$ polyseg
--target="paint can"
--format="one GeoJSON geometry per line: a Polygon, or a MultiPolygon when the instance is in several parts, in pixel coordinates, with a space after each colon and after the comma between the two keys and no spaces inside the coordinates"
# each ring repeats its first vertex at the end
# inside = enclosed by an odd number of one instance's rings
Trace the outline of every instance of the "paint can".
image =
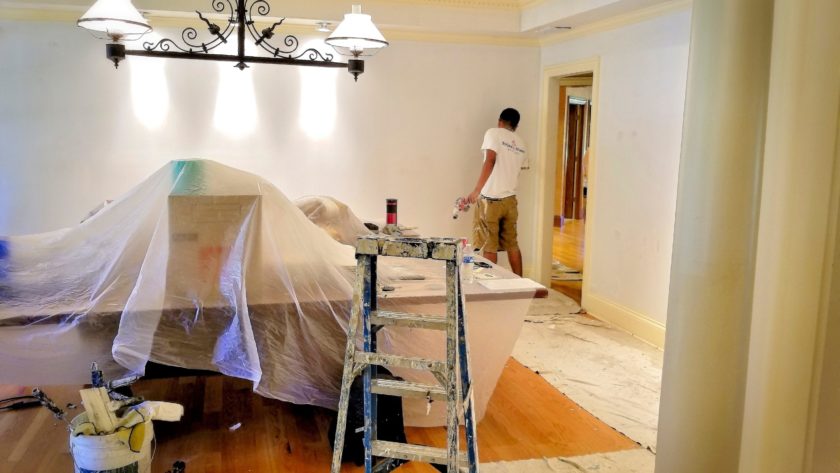
{"type": "MultiPolygon", "coordinates": [[[[104,435],[84,435],[70,436],[70,451],[74,461],[74,473],[150,473],[152,458],[151,451],[151,445],[154,435],[152,422],[150,417],[149,419],[130,430],[104,435]],[[142,439],[137,439],[137,435],[142,435],[142,439]]],[[[87,413],[82,413],[74,418],[71,424],[72,430],[85,423],[89,422],[87,413]]]]}
{"type": "Polygon", "coordinates": [[[397,198],[387,198],[386,201],[386,224],[393,225],[397,224],[397,198]]]}

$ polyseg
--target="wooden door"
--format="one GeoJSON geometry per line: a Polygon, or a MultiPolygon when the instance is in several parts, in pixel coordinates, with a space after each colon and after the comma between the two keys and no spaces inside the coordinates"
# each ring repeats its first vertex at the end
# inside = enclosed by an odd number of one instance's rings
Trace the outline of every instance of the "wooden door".
{"type": "Polygon", "coordinates": [[[586,105],[569,102],[568,106],[567,123],[566,158],[564,184],[564,217],[568,219],[579,218],[580,197],[582,193],[582,165],[586,124],[586,105]]]}

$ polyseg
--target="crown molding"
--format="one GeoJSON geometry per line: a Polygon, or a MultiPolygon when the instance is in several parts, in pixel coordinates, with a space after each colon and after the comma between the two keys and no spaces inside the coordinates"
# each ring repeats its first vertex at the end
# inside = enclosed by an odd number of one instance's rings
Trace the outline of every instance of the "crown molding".
{"type": "MultiPolygon", "coordinates": [[[[465,8],[484,8],[518,10],[537,4],[544,2],[546,0],[388,0],[387,3],[392,4],[465,8]]],[[[89,5],[83,7],[79,6],[63,5],[46,1],[35,1],[29,2],[28,1],[0,1],[0,8],[9,7],[16,7],[38,9],[52,9],[56,8],[69,9],[86,9],[89,5]]]]}
{"type": "MultiPolygon", "coordinates": [[[[502,46],[539,47],[540,43],[538,39],[513,36],[482,34],[466,34],[435,32],[413,31],[383,28],[382,33],[390,40],[445,43],[497,45],[502,46]]],[[[72,7],[31,8],[14,6],[6,6],[0,2],[0,20],[19,21],[37,21],[67,23],[75,24],[83,12],[80,8],[72,7]]],[[[201,26],[205,25],[193,14],[156,11],[146,11],[146,16],[155,27],[178,28],[201,26]]],[[[314,30],[314,25],[293,21],[284,24],[283,31],[291,34],[311,36],[325,35],[314,30]]],[[[265,18],[258,22],[268,24],[274,19],[270,18],[265,18]]]]}
{"type": "Polygon", "coordinates": [[[535,38],[528,38],[511,36],[493,35],[420,32],[416,32],[401,30],[396,30],[383,29],[382,32],[384,36],[390,40],[445,43],[472,44],[494,45],[499,46],[534,47],[540,47],[540,41],[535,38]]]}
{"type": "MultiPolygon", "coordinates": [[[[656,5],[563,32],[540,38],[521,35],[507,34],[453,33],[422,31],[393,28],[383,28],[382,33],[391,40],[444,43],[473,44],[525,47],[538,47],[556,44],[629,25],[690,8],[693,0],[674,0],[669,2],[656,5]]],[[[19,21],[38,21],[75,23],[84,11],[81,7],[38,4],[24,4],[20,2],[0,2],[0,20],[19,21]]],[[[204,25],[190,12],[153,11],[145,11],[155,26],[172,28],[204,25]]],[[[406,3],[429,3],[473,5],[541,3],[545,0],[396,0],[406,3]]],[[[285,31],[294,34],[312,36],[319,35],[308,22],[290,20],[285,25],[285,31]]],[[[265,18],[264,22],[270,22],[272,18],[265,18]]]]}
{"type": "Polygon", "coordinates": [[[84,12],[80,8],[65,6],[37,6],[39,7],[22,6],[18,3],[10,4],[7,2],[0,2],[0,20],[21,21],[32,21],[75,22],[84,12]]]}
{"type": "Polygon", "coordinates": [[[389,0],[393,3],[409,4],[427,6],[431,5],[449,7],[478,8],[492,8],[501,9],[522,10],[524,3],[539,3],[545,0],[389,0]]]}
{"type": "Polygon", "coordinates": [[[565,32],[556,33],[542,38],[539,41],[540,46],[546,46],[560,43],[603,32],[617,29],[626,26],[691,8],[693,0],[673,0],[668,2],[654,5],[604,20],[581,26],[565,32]]]}

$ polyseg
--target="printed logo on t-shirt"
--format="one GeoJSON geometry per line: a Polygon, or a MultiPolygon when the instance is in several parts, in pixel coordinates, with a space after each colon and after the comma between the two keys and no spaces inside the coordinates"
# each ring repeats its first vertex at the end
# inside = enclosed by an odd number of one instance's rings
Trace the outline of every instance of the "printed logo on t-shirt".
{"type": "Polygon", "coordinates": [[[514,152],[519,153],[525,153],[525,152],[524,148],[518,147],[515,140],[512,140],[511,143],[505,142],[507,141],[502,141],[502,145],[514,152]]]}

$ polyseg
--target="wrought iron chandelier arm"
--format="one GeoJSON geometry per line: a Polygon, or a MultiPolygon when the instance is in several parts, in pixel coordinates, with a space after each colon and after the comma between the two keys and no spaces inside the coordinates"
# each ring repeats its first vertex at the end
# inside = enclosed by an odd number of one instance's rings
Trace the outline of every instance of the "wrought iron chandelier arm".
{"type": "Polygon", "coordinates": [[[284,18],[279,21],[264,29],[261,32],[257,32],[256,26],[252,20],[248,22],[249,31],[254,40],[256,45],[261,45],[265,41],[271,39],[274,35],[274,29],[279,26],[284,22],[285,18],[284,18]]]}
{"type": "Polygon", "coordinates": [[[173,47],[176,49],[186,53],[194,53],[202,51],[207,53],[222,44],[227,42],[227,38],[232,34],[233,28],[229,26],[224,32],[220,32],[218,36],[208,43],[192,43],[198,36],[198,32],[192,27],[184,29],[181,34],[183,43],[187,45],[186,48],[171,39],[167,38],[162,39],[156,43],[150,42],[143,42],[143,48],[147,51],[170,51],[173,47]]]}
{"type": "MultiPolygon", "coordinates": [[[[285,22],[285,17],[260,30],[254,18],[254,13],[267,18],[271,9],[267,0],[209,0],[213,9],[218,14],[229,13],[226,27],[220,26],[221,22],[214,22],[211,15],[206,16],[196,10],[197,17],[205,24],[211,36],[210,41],[200,42],[198,30],[194,27],[188,27],[181,30],[181,42],[176,42],[169,38],[144,42],[141,49],[128,50],[116,35],[112,36],[112,42],[106,45],[106,57],[117,67],[126,55],[163,58],[182,58],[198,60],[228,61],[235,62],[235,67],[242,69],[249,67],[247,63],[282,64],[325,67],[346,67],[355,78],[364,71],[364,61],[358,58],[358,54],[354,48],[354,57],[345,62],[334,61],[334,55],[314,47],[302,49],[300,40],[292,34],[283,35],[280,47],[271,43],[277,31],[285,22]],[[247,35],[261,48],[269,54],[251,56],[245,53],[247,35]],[[232,43],[237,49],[236,54],[222,54],[213,52],[219,45],[232,43]],[[235,41],[229,41],[230,36],[235,33],[235,41]]],[[[360,8],[354,5],[353,13],[346,15],[342,24],[352,24],[360,31],[344,39],[359,39],[387,44],[371,22],[369,15],[361,15],[360,8]]],[[[83,25],[79,25],[100,32],[99,25],[91,26],[83,25]]],[[[107,21],[118,22],[124,20],[119,16],[107,21]]],[[[142,18],[138,11],[133,15],[142,18]]],[[[149,29],[149,25],[144,21],[144,25],[149,29]]]]}
{"type": "MultiPolygon", "coordinates": [[[[227,37],[221,33],[221,28],[216,24],[211,22],[204,17],[200,11],[196,11],[199,18],[204,21],[207,26],[210,33],[214,35],[223,43],[227,43],[227,37]]],[[[226,33],[230,28],[230,22],[227,29],[226,27],[226,33]]],[[[197,31],[192,39],[196,39],[194,38],[197,37],[197,31]]],[[[192,30],[194,33],[195,31],[193,28],[192,30]]],[[[184,30],[185,33],[188,30],[184,30]]]]}
{"type": "MultiPolygon", "coordinates": [[[[235,31],[233,18],[228,23],[224,30],[218,25],[208,20],[200,11],[196,11],[197,16],[207,25],[208,30],[214,37],[210,42],[196,42],[199,36],[198,31],[193,27],[184,28],[181,33],[181,39],[184,45],[181,45],[168,38],[162,39],[156,43],[148,42],[143,43],[143,48],[147,51],[158,51],[169,52],[173,48],[186,53],[193,53],[202,52],[207,53],[219,46],[228,42],[228,37],[235,31]]],[[[232,18],[235,11],[233,4],[228,0],[212,0],[211,5],[215,12],[220,13],[224,13],[227,9],[230,13],[232,18]]]]}
{"type": "Polygon", "coordinates": [[[305,50],[296,56],[288,56],[293,59],[299,59],[304,56],[308,56],[308,60],[313,61],[320,61],[331,62],[335,56],[329,53],[324,53],[314,48],[310,48],[305,50]]]}
{"type": "Polygon", "coordinates": [[[144,42],[142,46],[145,51],[151,52],[156,51],[169,52],[173,47],[178,50],[188,54],[191,50],[186,49],[182,47],[177,43],[170,39],[164,38],[156,43],[150,42],[144,42]]]}
{"type": "Polygon", "coordinates": [[[252,2],[247,11],[248,15],[246,23],[249,32],[257,45],[270,54],[275,57],[285,57],[291,59],[299,59],[305,56],[310,60],[315,61],[332,61],[334,57],[331,53],[323,53],[318,50],[313,48],[309,48],[295,55],[300,45],[299,39],[293,35],[286,35],[283,40],[285,47],[282,48],[275,45],[270,41],[275,35],[275,29],[283,24],[285,18],[260,31],[257,28],[253,19],[255,8],[258,15],[265,16],[270,12],[270,7],[266,0],[257,0],[252,2]]]}
{"type": "Polygon", "coordinates": [[[253,20],[255,8],[258,16],[267,16],[270,12],[270,6],[266,0],[255,0],[250,5],[247,11],[246,25],[251,36],[254,40],[255,44],[274,56],[278,57],[284,54],[290,56],[298,48],[299,42],[297,38],[291,35],[287,35],[284,39],[285,48],[280,48],[270,43],[270,40],[275,36],[274,30],[284,22],[286,18],[282,18],[268,27],[259,32],[256,26],[256,22],[253,20]]]}

